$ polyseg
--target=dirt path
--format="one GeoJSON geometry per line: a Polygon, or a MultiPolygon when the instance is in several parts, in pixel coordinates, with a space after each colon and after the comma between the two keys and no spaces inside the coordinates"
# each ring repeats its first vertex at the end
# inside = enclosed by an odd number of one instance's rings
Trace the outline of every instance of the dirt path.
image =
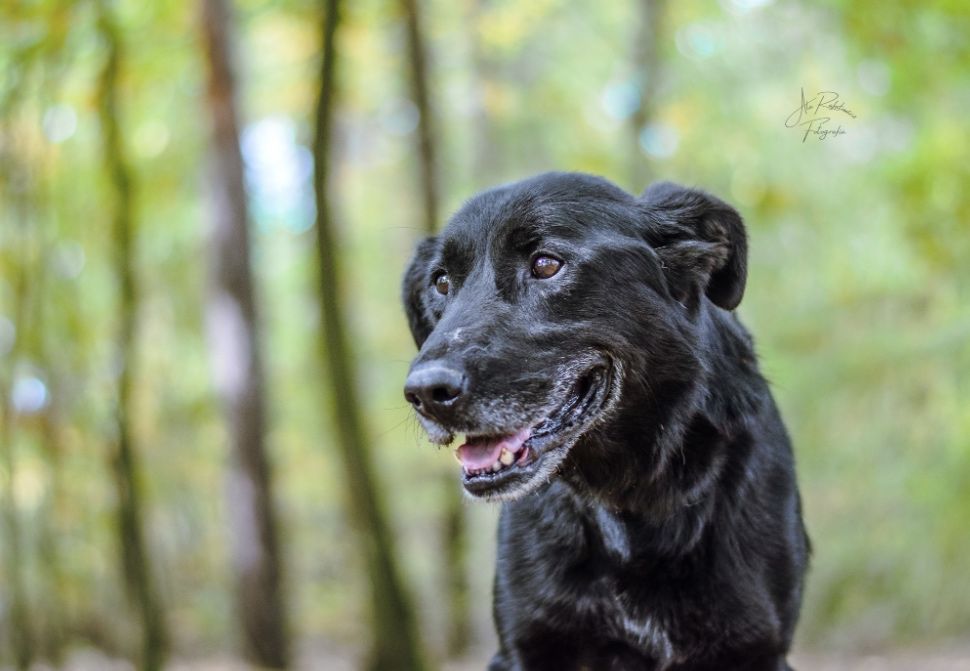
{"type": "MultiPolygon", "coordinates": [[[[938,650],[908,650],[866,655],[826,654],[800,652],[792,656],[791,662],[798,671],[970,671],[970,647],[938,650]]],[[[355,656],[348,652],[324,647],[304,652],[294,666],[294,671],[360,671],[355,656]]],[[[60,671],[135,671],[128,662],[107,657],[94,650],[81,650],[72,654],[60,671]]],[[[238,660],[230,657],[212,657],[194,660],[181,660],[169,664],[166,671],[250,671],[249,667],[238,660]]],[[[443,665],[440,671],[483,671],[489,655],[483,653],[472,658],[443,665]]],[[[31,671],[54,671],[51,667],[36,664],[31,671]]],[[[0,671],[10,671],[5,667],[0,667],[0,671]]]]}
{"type": "Polygon", "coordinates": [[[901,651],[860,656],[830,655],[803,653],[793,655],[791,660],[794,667],[800,671],[970,671],[970,650],[928,651],[901,651]]]}

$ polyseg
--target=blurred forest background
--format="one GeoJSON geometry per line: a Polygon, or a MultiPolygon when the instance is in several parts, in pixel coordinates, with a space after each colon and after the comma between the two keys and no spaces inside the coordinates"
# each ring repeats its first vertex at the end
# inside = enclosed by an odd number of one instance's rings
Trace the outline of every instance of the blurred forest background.
{"type": "Polygon", "coordinates": [[[749,225],[752,259],[741,315],[758,338],[760,354],[794,438],[806,514],[815,549],[798,640],[799,650],[871,656],[898,650],[966,649],[970,636],[970,52],[970,5],[960,0],[913,3],[771,0],[568,2],[564,0],[196,0],[6,0],[0,11],[0,668],[193,668],[197,659],[228,669],[240,659],[261,667],[428,669],[455,658],[480,669],[493,643],[489,613],[495,507],[463,504],[451,455],[427,445],[400,393],[413,347],[398,300],[399,279],[414,243],[477,189],[553,168],[599,173],[636,192],[658,177],[704,187],[737,205],[749,225]],[[784,126],[802,91],[835,90],[855,117],[832,112],[846,134],[821,139],[784,126]]]}

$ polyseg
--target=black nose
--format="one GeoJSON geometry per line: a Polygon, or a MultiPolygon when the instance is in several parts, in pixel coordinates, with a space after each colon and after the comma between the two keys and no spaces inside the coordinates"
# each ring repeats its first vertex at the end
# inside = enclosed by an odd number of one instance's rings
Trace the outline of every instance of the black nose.
{"type": "Polygon", "coordinates": [[[461,372],[437,362],[423,364],[411,371],[407,378],[404,390],[405,398],[419,411],[426,414],[435,414],[454,405],[464,392],[465,377],[461,372]]]}

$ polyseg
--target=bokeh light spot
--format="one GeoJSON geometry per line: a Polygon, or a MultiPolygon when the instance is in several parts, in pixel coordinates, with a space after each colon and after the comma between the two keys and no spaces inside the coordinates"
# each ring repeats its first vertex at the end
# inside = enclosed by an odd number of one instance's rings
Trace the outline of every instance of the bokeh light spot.
{"type": "Polygon", "coordinates": [[[76,132],[78,125],[77,114],[72,106],[64,104],[51,105],[46,109],[43,116],[42,127],[44,135],[51,143],[58,144],[70,139],[76,132]]]}
{"type": "Polygon", "coordinates": [[[13,386],[11,400],[14,410],[21,414],[31,414],[41,411],[48,403],[48,393],[46,385],[39,379],[33,376],[25,376],[17,379],[13,386]]]}
{"type": "Polygon", "coordinates": [[[877,96],[883,96],[889,91],[890,83],[890,72],[888,67],[883,62],[874,60],[867,60],[860,63],[857,68],[857,77],[860,87],[869,94],[877,96]]]}
{"type": "Polygon", "coordinates": [[[412,101],[404,99],[399,99],[385,106],[381,118],[381,125],[386,133],[397,136],[405,136],[411,133],[416,129],[420,119],[420,112],[412,101]]]}
{"type": "Polygon", "coordinates": [[[610,118],[619,121],[629,118],[639,108],[641,101],[641,95],[638,87],[630,81],[611,84],[605,88],[601,96],[601,104],[604,111],[610,118]]]}
{"type": "Polygon", "coordinates": [[[643,151],[656,158],[668,158],[676,152],[679,142],[679,135],[676,129],[668,124],[660,123],[652,123],[643,128],[639,136],[639,142],[643,151]]]}

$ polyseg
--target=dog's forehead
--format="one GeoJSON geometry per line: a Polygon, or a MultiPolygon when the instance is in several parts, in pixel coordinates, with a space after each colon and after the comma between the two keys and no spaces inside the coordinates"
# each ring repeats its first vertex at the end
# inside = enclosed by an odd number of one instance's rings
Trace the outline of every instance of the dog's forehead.
{"type": "Polygon", "coordinates": [[[607,181],[583,175],[555,173],[489,190],[470,199],[452,218],[441,236],[445,252],[460,252],[480,255],[497,246],[527,246],[531,242],[548,237],[567,239],[581,239],[609,227],[623,227],[631,223],[631,212],[635,207],[633,197],[607,181]]]}
{"type": "Polygon", "coordinates": [[[446,248],[459,248],[470,251],[483,252],[497,241],[515,244],[518,240],[548,234],[556,225],[556,205],[547,201],[540,202],[530,194],[511,194],[487,192],[474,198],[455,214],[443,233],[446,248]]]}

